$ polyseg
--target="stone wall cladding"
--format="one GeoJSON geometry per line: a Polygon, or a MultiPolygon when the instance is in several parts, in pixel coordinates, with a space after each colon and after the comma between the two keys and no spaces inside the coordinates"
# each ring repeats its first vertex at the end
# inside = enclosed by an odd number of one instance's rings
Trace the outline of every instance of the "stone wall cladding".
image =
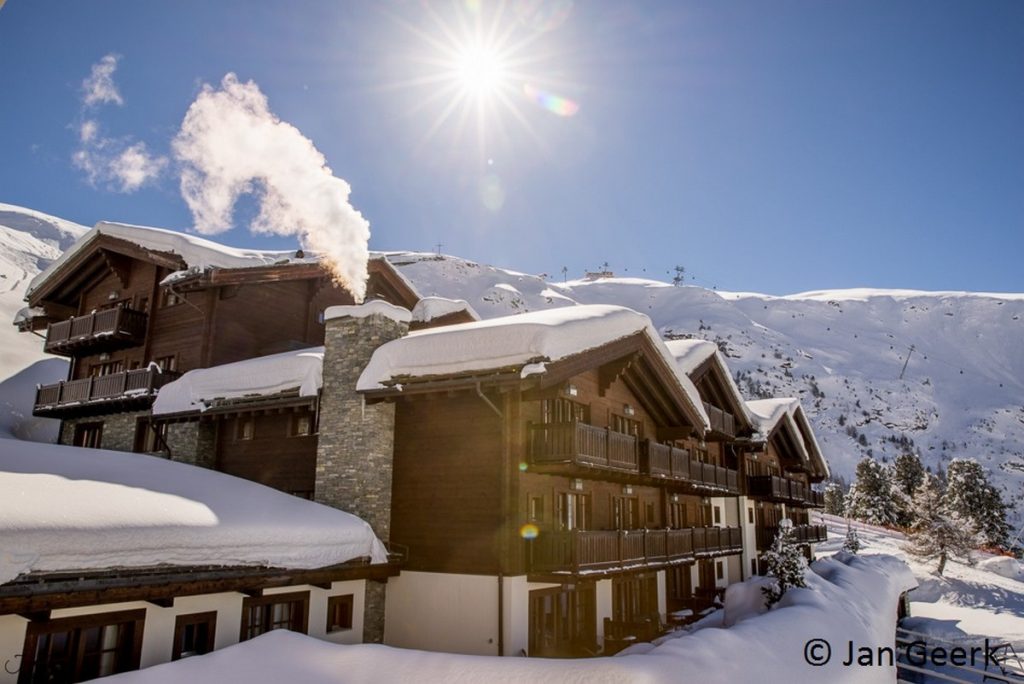
{"type": "MultiPolygon", "coordinates": [[[[389,402],[367,405],[356,389],[357,380],[376,349],[383,344],[404,335],[409,325],[377,314],[359,318],[348,317],[328,319],[325,325],[325,346],[316,469],[315,501],[350,512],[368,522],[379,538],[385,541],[389,540],[395,415],[394,404],[389,402]]],[[[363,640],[367,643],[383,643],[386,584],[369,580],[366,584],[363,640]]]]}
{"type": "MultiPolygon", "coordinates": [[[[171,460],[182,462],[213,469],[215,461],[215,428],[213,423],[187,422],[169,424],[167,430],[167,441],[171,451],[171,460]]],[[[58,443],[68,445],[73,442],[75,428],[78,424],[103,422],[103,430],[100,448],[128,452],[134,451],[138,419],[150,417],[150,411],[107,414],[63,420],[58,443]]],[[[158,456],[167,457],[167,453],[163,451],[152,454],[158,456]]]]}

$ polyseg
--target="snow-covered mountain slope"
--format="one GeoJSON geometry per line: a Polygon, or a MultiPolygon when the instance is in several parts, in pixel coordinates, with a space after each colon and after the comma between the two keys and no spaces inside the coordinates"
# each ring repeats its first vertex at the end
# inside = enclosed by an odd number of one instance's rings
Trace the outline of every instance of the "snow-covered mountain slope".
{"type": "Polygon", "coordinates": [[[746,397],[798,396],[803,402],[834,473],[851,479],[856,461],[867,454],[890,459],[906,448],[920,450],[923,461],[934,469],[957,457],[974,457],[987,467],[1019,512],[1024,511],[1024,328],[1024,294],[996,294],[868,290],[823,291],[780,297],[748,293],[726,293],[635,278],[613,278],[555,283],[539,277],[433,254],[395,252],[388,257],[422,294],[466,299],[483,318],[581,303],[620,304],[648,314],[664,337],[693,336],[715,341],[725,353],[746,397]]]}
{"type": "Polygon", "coordinates": [[[30,209],[0,203],[0,326],[3,352],[0,356],[0,380],[13,375],[30,364],[44,358],[40,337],[19,334],[11,324],[18,310],[25,306],[23,300],[29,281],[87,231],[86,227],[30,209]]]}

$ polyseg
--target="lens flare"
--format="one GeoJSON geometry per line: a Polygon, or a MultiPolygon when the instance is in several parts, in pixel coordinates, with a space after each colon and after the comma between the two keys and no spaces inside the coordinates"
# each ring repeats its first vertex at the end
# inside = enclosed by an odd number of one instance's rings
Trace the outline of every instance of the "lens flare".
{"type": "Polygon", "coordinates": [[[528,83],[524,85],[524,93],[531,101],[548,111],[559,116],[566,117],[572,117],[579,111],[579,105],[575,102],[571,100],[537,88],[528,83]]]}
{"type": "Polygon", "coordinates": [[[535,525],[531,523],[527,523],[521,527],[519,533],[522,538],[529,540],[536,539],[539,535],[539,528],[535,525]]]}
{"type": "Polygon", "coordinates": [[[519,465],[519,470],[522,472],[526,472],[528,468],[528,464],[525,462],[520,462],[519,465]]]}

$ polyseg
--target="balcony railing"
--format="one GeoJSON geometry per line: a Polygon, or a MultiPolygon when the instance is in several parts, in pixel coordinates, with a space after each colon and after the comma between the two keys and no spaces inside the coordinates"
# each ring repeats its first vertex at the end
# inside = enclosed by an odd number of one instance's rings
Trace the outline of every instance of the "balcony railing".
{"type": "Polygon", "coordinates": [[[637,439],[630,435],[577,422],[569,423],[530,425],[530,451],[532,462],[537,465],[571,464],[639,474],[637,439]]]}
{"type": "Polygon", "coordinates": [[[752,497],[781,503],[785,503],[802,507],[810,506],[822,496],[812,491],[808,485],[796,480],[789,478],[770,475],[748,477],[748,495],[752,497]]]}
{"type": "MultiPolygon", "coordinates": [[[[823,525],[797,525],[792,528],[793,538],[797,543],[804,544],[811,544],[825,541],[827,538],[827,528],[823,525]]],[[[759,527],[756,531],[758,550],[764,550],[770,548],[778,532],[778,527],[759,527]]]]}
{"type": "Polygon", "coordinates": [[[148,317],[146,313],[125,307],[117,307],[49,324],[44,349],[47,353],[66,355],[81,353],[93,353],[137,345],[144,341],[148,317]]]}
{"type": "Polygon", "coordinates": [[[708,463],[704,463],[690,458],[688,450],[662,444],[645,439],[641,455],[642,473],[651,477],[687,484],[695,488],[720,493],[739,494],[739,477],[736,470],[708,463]]]}
{"type": "Polygon", "coordinates": [[[180,377],[179,373],[151,368],[143,368],[102,376],[69,381],[62,381],[55,384],[40,386],[37,390],[33,414],[37,416],[58,417],[71,417],[75,415],[84,415],[149,406],[160,387],[180,377]]]}
{"type": "Polygon", "coordinates": [[[695,558],[736,553],[742,550],[741,529],[712,527],[656,530],[577,530],[561,532],[543,532],[535,539],[529,541],[530,567],[533,572],[578,572],[582,570],[598,570],[637,565],[658,565],[675,562],[691,561],[695,558]]]}
{"type": "Polygon", "coordinates": [[[824,508],[824,494],[820,492],[814,491],[808,488],[805,502],[807,507],[820,508],[824,508]]]}
{"type": "Polygon", "coordinates": [[[709,419],[712,432],[730,439],[736,437],[735,418],[732,414],[715,407],[705,401],[703,405],[709,419]]]}

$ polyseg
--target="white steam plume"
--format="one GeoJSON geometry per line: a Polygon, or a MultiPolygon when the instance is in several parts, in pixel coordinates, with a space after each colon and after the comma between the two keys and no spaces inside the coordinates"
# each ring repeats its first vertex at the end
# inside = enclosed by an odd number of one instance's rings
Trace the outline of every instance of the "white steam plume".
{"type": "Polygon", "coordinates": [[[188,111],[173,144],[174,156],[182,164],[181,191],[191,211],[197,232],[215,234],[230,229],[233,206],[242,193],[257,192],[261,210],[250,228],[256,232],[298,236],[303,247],[321,255],[337,280],[360,302],[365,294],[368,254],[369,224],[349,203],[350,185],[333,174],[321,152],[291,124],[281,121],[269,109],[267,100],[254,82],[240,83],[232,72],[224,77],[219,90],[206,84],[188,111]]]}

